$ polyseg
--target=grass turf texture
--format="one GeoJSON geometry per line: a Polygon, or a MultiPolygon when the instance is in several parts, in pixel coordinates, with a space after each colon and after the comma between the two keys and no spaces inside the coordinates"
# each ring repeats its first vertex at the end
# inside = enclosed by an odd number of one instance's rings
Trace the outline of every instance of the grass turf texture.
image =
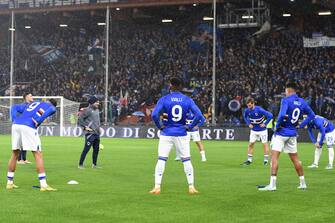
{"type": "MultiPolygon", "coordinates": [[[[298,179],[287,155],[282,154],[280,161],[277,192],[261,192],[256,190],[256,184],[267,184],[269,179],[269,167],[263,167],[262,144],[256,144],[253,165],[246,167],[238,165],[245,160],[247,142],[204,141],[208,162],[200,163],[200,156],[193,142],[191,148],[195,173],[196,186],[201,194],[194,196],[188,195],[187,186],[182,164],[173,160],[175,152],[173,151],[167,164],[162,187],[162,194],[157,196],[147,193],[153,187],[154,179],[153,174],[156,161],[158,140],[136,139],[102,139],[105,149],[100,153],[99,162],[104,169],[91,169],[91,151],[88,155],[85,163],[86,169],[78,170],[77,164],[83,143],[83,138],[43,137],[42,143],[48,183],[59,190],[57,192],[45,193],[31,187],[39,184],[34,164],[18,165],[14,180],[21,188],[9,192],[5,188],[7,169],[6,165],[10,156],[10,136],[0,136],[0,168],[2,180],[0,192],[0,222],[100,222],[258,222],[334,222],[335,183],[334,171],[323,170],[328,160],[327,150],[323,152],[319,169],[306,169],[314,156],[313,144],[299,144],[299,152],[305,171],[305,175],[309,188],[305,191],[297,191],[298,179]],[[77,180],[80,185],[66,185],[69,180],[77,180]]],[[[33,160],[32,154],[28,154],[28,160],[33,160]]]]}

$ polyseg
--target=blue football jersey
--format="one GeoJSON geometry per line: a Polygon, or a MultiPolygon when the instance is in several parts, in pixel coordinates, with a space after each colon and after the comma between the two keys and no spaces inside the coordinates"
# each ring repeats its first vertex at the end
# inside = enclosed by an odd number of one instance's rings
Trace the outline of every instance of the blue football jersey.
{"type": "MultiPolygon", "coordinates": [[[[194,120],[195,116],[193,112],[191,111],[190,110],[187,114],[186,123],[188,125],[192,124],[194,120]]],[[[199,127],[203,126],[206,120],[204,116],[202,114],[201,117],[197,125],[199,127]]],[[[198,130],[198,129],[193,128],[193,129],[188,130],[191,132],[199,131],[198,130]]]]}
{"type": "Polygon", "coordinates": [[[314,144],[317,142],[314,136],[313,129],[317,129],[320,132],[321,136],[320,141],[317,143],[322,146],[325,136],[326,133],[329,133],[334,131],[334,126],[330,121],[325,118],[321,116],[316,115],[314,119],[311,120],[308,124],[308,130],[311,140],[314,144]]]}
{"type": "Polygon", "coordinates": [[[262,107],[258,106],[254,106],[254,108],[252,109],[247,108],[244,113],[244,119],[247,125],[248,125],[252,124],[253,126],[252,130],[255,131],[262,131],[266,130],[266,127],[273,117],[272,113],[269,112],[263,109],[262,107]],[[264,123],[265,127],[261,127],[260,125],[264,123]]]}
{"type": "Polygon", "coordinates": [[[192,124],[187,127],[192,130],[198,123],[201,118],[202,114],[200,110],[196,105],[192,99],[183,94],[179,92],[172,92],[167,95],[162,97],[158,102],[152,113],[152,118],[158,128],[162,130],[161,135],[168,136],[187,136],[186,127],[186,122],[187,114],[190,110],[194,113],[195,117],[192,124]],[[167,113],[167,116],[164,122],[164,128],[162,128],[160,117],[160,113],[167,113]]]}
{"type": "Polygon", "coordinates": [[[13,124],[25,125],[30,127],[33,128],[37,128],[46,118],[50,116],[56,112],[56,109],[51,103],[47,102],[33,102],[29,104],[25,104],[17,105],[12,106],[11,113],[13,124]],[[17,116],[18,112],[21,115],[17,116]],[[36,125],[37,122],[37,127],[36,125]]]}
{"type": "Polygon", "coordinates": [[[283,136],[292,137],[297,135],[297,126],[303,128],[316,116],[305,100],[299,97],[295,94],[290,95],[290,96],[283,98],[281,102],[281,106],[277,121],[276,128],[276,134],[283,136]],[[303,115],[307,115],[307,118],[299,125],[299,121],[303,116],[303,115]]]}

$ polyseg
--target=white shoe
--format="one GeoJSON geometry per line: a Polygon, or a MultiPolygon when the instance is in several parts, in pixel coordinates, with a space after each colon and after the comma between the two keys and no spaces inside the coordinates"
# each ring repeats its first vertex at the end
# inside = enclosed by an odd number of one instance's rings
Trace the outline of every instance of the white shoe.
{"type": "Polygon", "coordinates": [[[305,184],[301,184],[296,188],[302,190],[306,190],[307,189],[307,185],[305,184]]]}
{"type": "Polygon", "coordinates": [[[268,186],[258,188],[259,191],[276,191],[276,186],[272,187],[271,185],[266,185],[268,186]]]}
{"type": "Polygon", "coordinates": [[[208,161],[207,160],[204,156],[201,161],[204,162],[208,161]]]}
{"type": "Polygon", "coordinates": [[[309,167],[308,165],[308,168],[318,168],[318,165],[313,163],[313,165],[312,163],[309,167]]]}
{"type": "Polygon", "coordinates": [[[333,169],[333,165],[328,164],[325,168],[325,169],[329,170],[333,169]]]}

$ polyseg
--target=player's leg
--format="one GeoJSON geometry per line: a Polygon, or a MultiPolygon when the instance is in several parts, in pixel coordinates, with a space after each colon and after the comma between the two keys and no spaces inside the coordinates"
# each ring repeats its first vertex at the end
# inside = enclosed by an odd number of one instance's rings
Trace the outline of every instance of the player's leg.
{"type": "Polygon", "coordinates": [[[92,145],[92,140],[93,134],[86,134],[85,137],[85,144],[82,152],[80,157],[79,164],[78,168],[82,169],[84,168],[83,165],[84,162],[87,154],[89,151],[92,145]]]}
{"type": "Polygon", "coordinates": [[[100,136],[98,135],[94,135],[95,138],[92,145],[93,149],[92,158],[92,168],[97,168],[98,166],[97,167],[97,162],[99,151],[100,140],[100,136]]]}
{"type": "Polygon", "coordinates": [[[20,150],[22,147],[22,136],[21,132],[20,125],[17,125],[13,124],[12,127],[11,133],[12,153],[11,157],[8,163],[7,182],[6,188],[9,189],[13,189],[18,187],[14,184],[14,172],[15,174],[17,160],[19,156],[20,150]]]}
{"type": "MultiPolygon", "coordinates": [[[[314,156],[314,162],[309,166],[307,167],[310,168],[318,168],[318,164],[322,153],[322,148],[317,148],[316,146],[314,156]]],[[[321,134],[319,133],[317,138],[317,142],[319,142],[321,138],[321,134]]]]}
{"type": "Polygon", "coordinates": [[[254,145],[257,140],[259,136],[258,136],[257,132],[251,130],[250,133],[248,148],[247,155],[247,160],[240,165],[250,165],[253,161],[253,155],[254,145]]]}
{"type": "Polygon", "coordinates": [[[40,184],[40,190],[43,191],[55,191],[57,190],[53,188],[48,185],[46,179],[46,175],[44,165],[43,156],[41,151],[39,150],[35,151],[32,151],[35,161],[36,165],[36,169],[37,171],[40,184]]]}
{"type": "Polygon", "coordinates": [[[334,139],[335,133],[335,131],[334,131],[330,133],[327,133],[326,135],[326,139],[328,151],[329,157],[329,161],[327,167],[326,165],[326,169],[331,170],[329,169],[333,169],[334,154],[334,150],[333,148],[335,137],[334,139]]]}
{"type": "Polygon", "coordinates": [[[202,143],[200,135],[199,130],[198,131],[192,132],[193,137],[192,137],[194,142],[195,142],[197,146],[201,156],[202,159],[202,163],[203,162],[207,161],[204,147],[203,143],[202,143]]]}
{"type": "Polygon", "coordinates": [[[272,146],[271,155],[271,172],[270,181],[269,185],[265,186],[266,187],[259,188],[259,190],[264,191],[274,191],[276,190],[276,186],[277,176],[279,166],[278,163],[280,155],[284,148],[284,145],[287,139],[287,137],[278,136],[274,135],[271,142],[272,146]]]}
{"type": "Polygon", "coordinates": [[[158,148],[158,160],[155,167],[155,184],[154,188],[150,191],[150,193],[155,194],[160,194],[161,188],[160,190],[161,186],[162,180],[165,169],[165,165],[168,158],[170,152],[173,146],[173,141],[171,136],[160,136],[158,148]]]}
{"type": "Polygon", "coordinates": [[[269,152],[268,137],[268,130],[266,130],[262,132],[260,138],[261,136],[261,142],[263,143],[264,149],[264,157],[263,164],[266,165],[268,164],[269,156],[269,152]]]}
{"type": "Polygon", "coordinates": [[[289,153],[290,158],[292,162],[293,163],[297,173],[299,177],[300,185],[299,183],[298,189],[306,189],[307,187],[304,176],[303,168],[299,159],[297,153],[289,153]]]}
{"type": "Polygon", "coordinates": [[[12,153],[11,157],[8,163],[7,181],[7,185],[6,188],[9,189],[13,189],[18,187],[14,184],[14,175],[16,168],[17,160],[19,156],[20,151],[18,148],[17,150],[13,150],[12,153]]]}
{"type": "Polygon", "coordinates": [[[198,193],[194,186],[194,171],[193,166],[191,162],[190,155],[190,142],[189,137],[185,136],[186,137],[175,137],[174,139],[174,143],[177,151],[178,150],[180,152],[182,161],[183,162],[184,170],[187,180],[189,187],[189,192],[190,194],[194,194],[198,193]]]}
{"type": "Polygon", "coordinates": [[[299,183],[298,189],[306,189],[307,187],[304,176],[303,168],[301,163],[298,157],[297,148],[297,138],[295,137],[290,137],[285,146],[285,147],[284,151],[289,154],[291,160],[294,165],[296,171],[299,177],[300,185],[299,183]]]}

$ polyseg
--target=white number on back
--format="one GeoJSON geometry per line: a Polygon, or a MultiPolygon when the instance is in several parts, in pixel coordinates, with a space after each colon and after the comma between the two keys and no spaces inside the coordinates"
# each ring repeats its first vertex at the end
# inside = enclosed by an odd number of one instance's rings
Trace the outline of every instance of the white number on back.
{"type": "Polygon", "coordinates": [[[31,111],[35,109],[40,103],[41,102],[34,102],[28,106],[27,111],[31,111]]]}
{"type": "Polygon", "coordinates": [[[294,124],[299,120],[300,114],[300,109],[299,108],[295,108],[292,113],[292,118],[291,123],[294,124]]]}
{"type": "Polygon", "coordinates": [[[172,118],[173,121],[176,122],[180,121],[182,118],[182,107],[179,105],[175,105],[174,107],[173,105],[171,112],[173,117],[172,118]]]}

